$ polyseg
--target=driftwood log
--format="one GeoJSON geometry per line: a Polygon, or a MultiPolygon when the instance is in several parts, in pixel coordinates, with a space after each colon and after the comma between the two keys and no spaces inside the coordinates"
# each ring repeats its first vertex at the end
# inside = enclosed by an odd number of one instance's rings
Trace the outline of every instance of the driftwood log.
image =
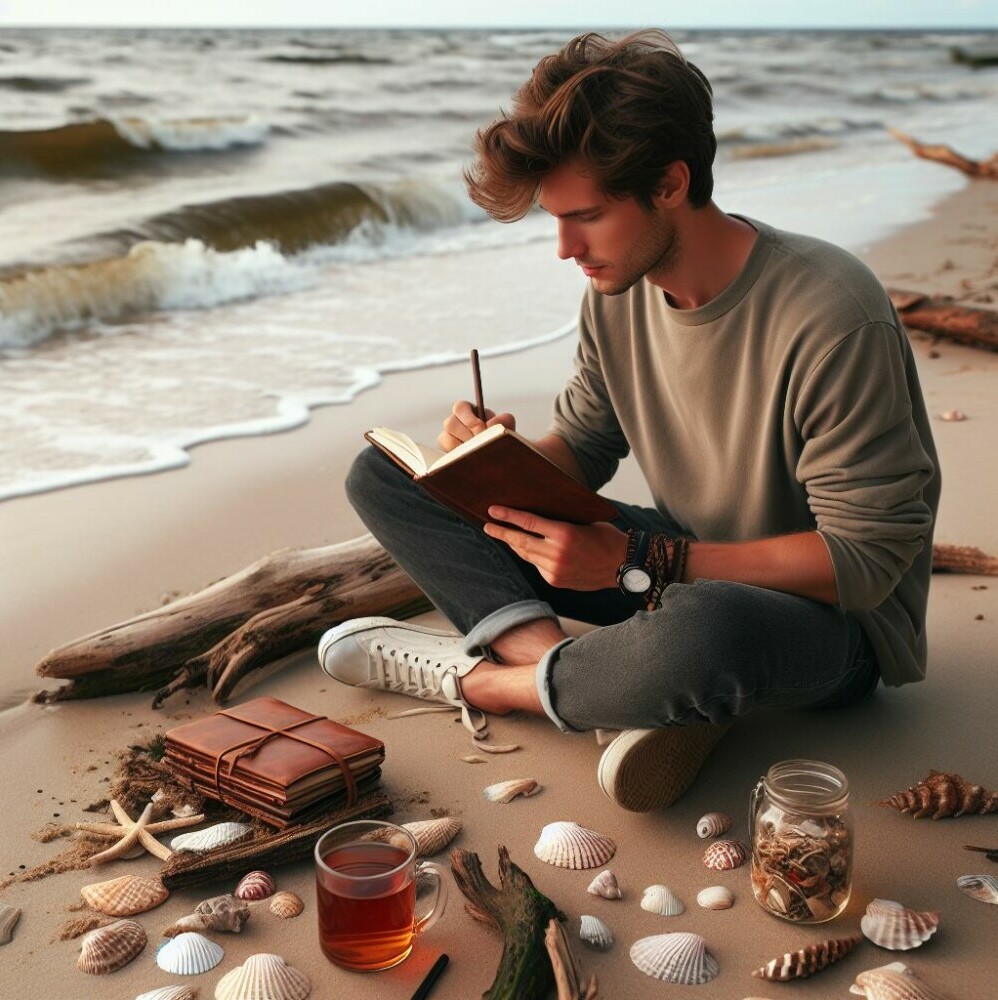
{"type": "Polygon", "coordinates": [[[939,144],[923,144],[910,136],[895,129],[891,128],[888,133],[907,146],[919,157],[953,167],[972,177],[991,179],[998,179],[998,153],[983,161],[973,160],[963,156],[948,146],[939,144]]]}
{"type": "Polygon", "coordinates": [[[598,986],[595,974],[591,976],[588,982],[584,986],[568,940],[564,925],[553,918],[548,924],[545,934],[545,945],[552,965],[557,991],[557,1000],[597,1000],[598,986]]]}
{"type": "Polygon", "coordinates": [[[381,614],[404,618],[431,608],[430,602],[369,534],[344,543],[319,548],[285,551],[273,554],[189,597],[74,641],[51,652],[35,667],[39,676],[71,680],[69,685],[36,694],[35,701],[47,702],[157,689],[153,707],[178,690],[208,685],[216,702],[225,703],[239,680],[283,656],[316,643],[325,629],[352,617],[381,614]]]}
{"type": "Polygon", "coordinates": [[[956,304],[953,299],[946,297],[932,298],[923,294],[888,288],[888,293],[906,328],[920,331],[970,346],[998,350],[998,311],[968,307],[956,304]]]}
{"type": "Polygon", "coordinates": [[[555,987],[554,971],[546,950],[545,933],[550,922],[566,919],[551,900],[537,890],[528,876],[510,860],[507,848],[499,846],[499,887],[494,886],[484,875],[478,855],[459,849],[451,851],[451,867],[457,886],[467,899],[466,910],[474,918],[498,930],[503,938],[503,951],[493,984],[483,995],[484,1000],[544,1000],[555,987]]]}

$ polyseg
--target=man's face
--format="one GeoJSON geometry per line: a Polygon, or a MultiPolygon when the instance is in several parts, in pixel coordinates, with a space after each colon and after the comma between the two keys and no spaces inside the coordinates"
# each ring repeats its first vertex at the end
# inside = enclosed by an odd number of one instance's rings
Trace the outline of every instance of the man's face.
{"type": "Polygon", "coordinates": [[[542,208],[558,219],[558,255],[563,259],[574,258],[590,279],[595,290],[605,295],[617,295],[626,291],[647,275],[652,281],[672,268],[678,248],[677,228],[661,208],[654,206],[648,210],[632,197],[621,199],[608,197],[598,186],[591,175],[575,163],[567,162],[551,172],[541,184],[539,202],[542,208]]]}

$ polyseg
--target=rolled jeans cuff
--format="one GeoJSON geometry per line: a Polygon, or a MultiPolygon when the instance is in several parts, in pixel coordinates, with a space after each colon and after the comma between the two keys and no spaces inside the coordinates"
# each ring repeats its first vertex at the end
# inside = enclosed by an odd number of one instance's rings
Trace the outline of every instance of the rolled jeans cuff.
{"type": "Polygon", "coordinates": [[[541,619],[551,619],[557,621],[557,615],[548,603],[533,599],[509,604],[489,614],[471,629],[465,637],[463,648],[465,655],[492,657],[491,645],[494,641],[510,629],[530,621],[541,619]]]}
{"type": "Polygon", "coordinates": [[[538,693],[543,709],[547,715],[562,732],[567,733],[578,731],[566,723],[557,713],[552,700],[551,679],[551,672],[561,650],[574,640],[570,637],[561,641],[546,652],[539,661],[536,672],[536,684],[538,693]]]}

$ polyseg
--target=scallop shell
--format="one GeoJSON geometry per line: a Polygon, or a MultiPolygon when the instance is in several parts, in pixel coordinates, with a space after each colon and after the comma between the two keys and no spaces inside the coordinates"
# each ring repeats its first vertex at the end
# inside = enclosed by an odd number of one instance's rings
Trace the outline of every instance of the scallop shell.
{"type": "Polygon", "coordinates": [[[91,908],[112,916],[129,916],[147,911],[163,903],[170,895],[169,891],[159,879],[136,875],[126,875],[114,879],[84,886],[81,890],[82,897],[91,908]]]}
{"type": "Polygon", "coordinates": [[[958,877],[956,881],[957,886],[966,894],[982,902],[992,904],[998,904],[998,876],[987,874],[983,875],[966,875],[958,877]]]}
{"type": "Polygon", "coordinates": [[[687,932],[676,932],[642,938],[635,942],[630,949],[631,960],[639,970],[656,979],[683,985],[699,985],[708,982],[716,977],[719,971],[719,964],[706,950],[704,939],[700,935],[687,932]]]}
{"type": "Polygon", "coordinates": [[[855,979],[854,985],[850,987],[850,993],[865,997],[869,1000],[948,1000],[943,995],[928,987],[917,978],[911,969],[899,961],[885,966],[861,972],[855,979]]]}
{"type": "Polygon", "coordinates": [[[765,965],[753,971],[752,976],[772,981],[786,981],[805,978],[823,969],[849,954],[862,939],[861,935],[852,935],[846,938],[832,939],[807,945],[795,952],[789,952],[778,958],[774,958],[765,965]]]}
{"type": "Polygon", "coordinates": [[[615,875],[610,869],[606,869],[598,874],[586,889],[591,894],[600,896],[607,899],[619,899],[622,895],[615,875]]]}
{"type": "Polygon", "coordinates": [[[598,917],[584,914],[580,919],[580,937],[583,942],[597,949],[608,949],[614,942],[613,935],[608,926],[598,917]]]}
{"type": "Polygon", "coordinates": [[[21,910],[6,903],[0,903],[0,946],[9,942],[13,936],[14,929],[21,916],[21,910]]]}
{"type": "Polygon", "coordinates": [[[718,812],[712,812],[704,815],[698,820],[696,829],[699,837],[703,839],[719,836],[731,829],[733,822],[729,815],[718,812]]]}
{"type": "Polygon", "coordinates": [[[163,944],[156,955],[156,963],[163,971],[183,975],[198,975],[210,970],[219,964],[224,956],[224,949],[213,941],[196,932],[187,932],[179,935],[163,944]]]}
{"type": "Polygon", "coordinates": [[[222,977],[215,988],[215,1000],[305,1000],[311,992],[312,986],[307,976],[275,954],[260,953],[249,956],[245,962],[222,977]]]}
{"type": "Polygon", "coordinates": [[[95,929],[84,936],[81,940],[81,953],[77,961],[78,969],[89,974],[105,974],[113,972],[132,961],[144,948],[147,942],[146,932],[136,921],[122,919],[106,926],[95,929]]]}
{"type": "Polygon", "coordinates": [[[730,870],[740,867],[747,860],[747,851],[744,845],[736,840],[722,840],[711,844],[705,852],[702,859],[705,866],[717,870],[730,870]]]}
{"type": "Polygon", "coordinates": [[[172,838],[170,846],[175,851],[186,851],[203,853],[242,840],[252,832],[252,828],[249,824],[230,822],[224,822],[202,830],[178,835],[172,838]]]}
{"type": "Polygon", "coordinates": [[[174,985],[159,988],[140,995],[134,1000],[198,1000],[200,993],[200,987],[185,985],[174,985]]]}
{"type": "Polygon", "coordinates": [[[891,950],[909,950],[923,944],[938,929],[939,915],[937,911],[918,912],[905,907],[897,901],[880,899],[874,899],[867,907],[865,916],[861,919],[861,929],[867,938],[879,946],[891,950]]]}
{"type": "Polygon", "coordinates": [[[261,870],[255,870],[246,874],[238,883],[233,894],[237,899],[253,901],[268,898],[276,892],[276,883],[270,874],[261,870]]]}
{"type": "Polygon", "coordinates": [[[998,791],[989,791],[962,778],[959,774],[940,772],[932,770],[924,779],[908,789],[878,803],[919,818],[927,816],[936,819],[952,816],[956,817],[966,814],[986,814],[998,812],[998,791]]]}
{"type": "Polygon", "coordinates": [[[500,782],[489,786],[483,790],[483,794],[486,799],[493,802],[508,803],[518,796],[528,797],[538,792],[538,782],[533,779],[518,778],[500,782]]]}
{"type": "Polygon", "coordinates": [[[701,890],[697,896],[697,902],[699,906],[712,910],[723,910],[732,907],[734,902],[734,896],[730,889],[723,886],[713,886],[701,890]]]}
{"type": "Polygon", "coordinates": [[[660,884],[655,884],[645,888],[640,904],[642,909],[665,916],[674,916],[683,913],[685,909],[684,905],[671,888],[660,884]]]}
{"type": "Polygon", "coordinates": [[[274,895],[269,904],[270,911],[280,918],[289,919],[299,916],[304,911],[304,901],[293,892],[284,891],[274,895]]]}
{"type": "MultiPolygon", "coordinates": [[[[417,857],[428,857],[438,853],[452,841],[462,829],[461,821],[452,817],[447,816],[431,820],[410,822],[402,825],[413,837],[416,842],[416,851],[417,857]]],[[[409,848],[406,843],[405,849],[409,848]]]]}
{"type": "Polygon", "coordinates": [[[611,859],[616,851],[615,842],[574,822],[561,821],[545,825],[534,848],[535,856],[546,863],[559,867],[578,870],[599,867],[611,859]]]}

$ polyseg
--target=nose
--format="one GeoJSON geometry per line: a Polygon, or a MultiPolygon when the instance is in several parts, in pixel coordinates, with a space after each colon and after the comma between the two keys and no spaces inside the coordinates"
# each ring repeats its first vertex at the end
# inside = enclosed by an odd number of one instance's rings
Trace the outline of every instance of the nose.
{"type": "Polygon", "coordinates": [[[581,258],[585,256],[586,246],[573,220],[565,219],[558,219],[558,245],[557,254],[560,259],[565,260],[572,258],[581,258]]]}

